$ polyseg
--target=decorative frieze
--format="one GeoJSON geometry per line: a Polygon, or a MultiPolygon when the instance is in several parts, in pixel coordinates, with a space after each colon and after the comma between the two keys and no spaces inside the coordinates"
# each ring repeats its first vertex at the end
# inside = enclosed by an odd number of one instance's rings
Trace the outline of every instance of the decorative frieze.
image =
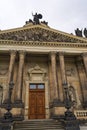
{"type": "Polygon", "coordinates": [[[17,41],[3,40],[5,41],[1,40],[0,39],[0,44],[1,46],[5,45],[16,46],[24,46],[33,47],[31,46],[38,47],[36,46],[43,47],[57,47],[55,48],[59,47],[63,47],[66,48],[66,47],[70,48],[74,47],[72,48],[77,48],[82,49],[80,48],[84,49],[83,48],[85,49],[87,47],[87,43],[83,42],[85,43],[74,43],[66,42],[68,43],[62,42],[42,42],[38,41],[40,42],[36,41],[38,42],[33,41],[35,42],[29,41],[17,41]]]}

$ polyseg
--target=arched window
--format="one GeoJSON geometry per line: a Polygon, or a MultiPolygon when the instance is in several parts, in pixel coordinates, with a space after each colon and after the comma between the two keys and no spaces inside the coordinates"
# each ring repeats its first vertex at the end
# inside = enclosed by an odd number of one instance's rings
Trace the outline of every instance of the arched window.
{"type": "Polygon", "coordinates": [[[3,88],[0,84],[0,106],[2,104],[3,96],[3,88]]]}

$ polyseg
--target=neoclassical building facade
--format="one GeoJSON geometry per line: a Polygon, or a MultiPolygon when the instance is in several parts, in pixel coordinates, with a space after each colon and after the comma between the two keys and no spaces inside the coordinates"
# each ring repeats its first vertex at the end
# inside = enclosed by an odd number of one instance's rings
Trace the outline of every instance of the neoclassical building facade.
{"type": "Polygon", "coordinates": [[[85,38],[78,37],[74,35],[62,32],[51,28],[44,22],[35,24],[31,21],[26,23],[23,27],[1,31],[0,32],[0,114],[2,117],[5,112],[4,106],[6,105],[9,94],[9,84],[12,80],[14,84],[11,97],[12,107],[12,111],[13,115],[19,117],[23,116],[25,120],[28,119],[42,119],[46,118],[47,119],[52,118],[52,116],[59,116],[64,114],[65,110],[65,104],[64,106],[65,96],[64,88],[67,83],[69,95],[72,102],[72,111],[79,110],[86,110],[87,106],[87,39],[85,38]]]}

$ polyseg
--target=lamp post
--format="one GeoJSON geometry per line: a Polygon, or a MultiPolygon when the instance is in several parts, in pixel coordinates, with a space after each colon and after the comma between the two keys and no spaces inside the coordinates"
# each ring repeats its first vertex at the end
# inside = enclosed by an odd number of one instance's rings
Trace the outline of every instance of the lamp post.
{"type": "Polygon", "coordinates": [[[13,117],[11,112],[10,112],[12,108],[12,106],[11,97],[14,84],[12,80],[9,84],[9,93],[8,91],[9,95],[8,93],[8,98],[5,108],[7,111],[8,112],[4,113],[4,116],[0,119],[1,125],[0,126],[0,130],[11,130],[11,124],[13,121],[13,117]]]}
{"type": "Polygon", "coordinates": [[[65,95],[65,108],[66,108],[64,120],[65,124],[65,130],[80,130],[79,123],[76,117],[72,111],[69,109],[72,107],[72,103],[71,99],[69,95],[69,92],[67,83],[65,83],[63,84],[65,95]]]}
{"type": "Polygon", "coordinates": [[[12,122],[13,118],[12,120],[12,113],[9,111],[12,109],[12,105],[10,104],[12,104],[11,99],[12,92],[14,84],[12,80],[9,84],[9,91],[7,103],[6,108],[4,108],[8,111],[4,114],[4,121],[8,122],[12,122]]]}

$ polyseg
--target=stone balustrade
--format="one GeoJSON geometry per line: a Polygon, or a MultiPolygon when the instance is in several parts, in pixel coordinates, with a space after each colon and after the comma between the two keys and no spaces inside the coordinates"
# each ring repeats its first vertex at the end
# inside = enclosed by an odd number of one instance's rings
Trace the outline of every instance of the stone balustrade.
{"type": "Polygon", "coordinates": [[[75,110],[74,113],[78,120],[79,119],[87,119],[87,110],[75,110]]]}

